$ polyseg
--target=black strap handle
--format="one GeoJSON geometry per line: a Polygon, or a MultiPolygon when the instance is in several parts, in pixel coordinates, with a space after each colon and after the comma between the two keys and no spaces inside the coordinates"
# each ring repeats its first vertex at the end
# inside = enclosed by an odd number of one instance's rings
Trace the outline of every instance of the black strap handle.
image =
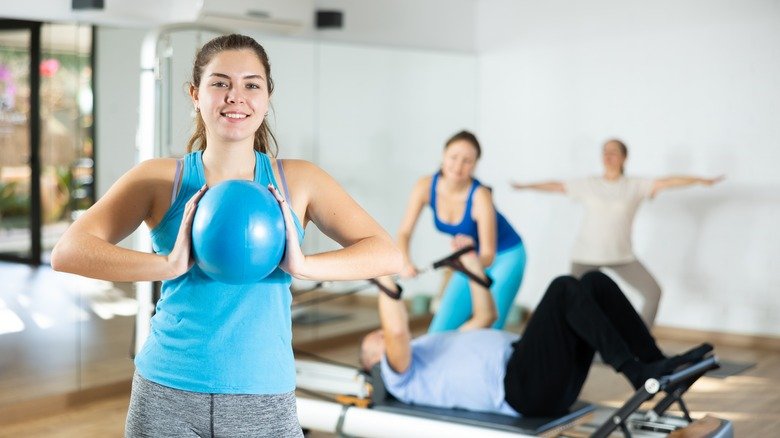
{"type": "Polygon", "coordinates": [[[472,280],[484,287],[489,289],[492,285],[494,281],[490,276],[485,273],[485,278],[480,277],[475,274],[464,267],[459,258],[463,255],[471,251],[475,251],[477,249],[472,245],[470,245],[461,249],[446,257],[433,263],[433,267],[435,270],[444,266],[450,267],[462,273],[472,280]]]}
{"type": "Polygon", "coordinates": [[[401,297],[403,290],[401,286],[397,283],[394,283],[397,289],[398,290],[393,290],[385,286],[380,282],[376,279],[372,278],[372,279],[367,280],[377,286],[384,293],[391,298],[398,301],[401,297]]]}

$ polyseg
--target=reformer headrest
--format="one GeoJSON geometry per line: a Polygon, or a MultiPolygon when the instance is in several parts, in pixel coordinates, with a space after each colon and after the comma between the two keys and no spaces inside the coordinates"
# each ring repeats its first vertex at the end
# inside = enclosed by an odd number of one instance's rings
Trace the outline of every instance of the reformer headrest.
{"type": "Polygon", "coordinates": [[[373,390],[371,394],[372,404],[382,404],[387,400],[396,400],[386,389],[381,373],[381,364],[377,363],[370,369],[370,377],[373,390]]]}

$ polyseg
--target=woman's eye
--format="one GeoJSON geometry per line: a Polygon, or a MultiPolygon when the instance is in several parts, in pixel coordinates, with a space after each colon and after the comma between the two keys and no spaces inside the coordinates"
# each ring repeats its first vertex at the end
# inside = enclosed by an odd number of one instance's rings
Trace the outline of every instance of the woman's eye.
{"type": "Polygon", "coordinates": [[[212,83],[212,86],[217,87],[225,87],[228,85],[224,82],[219,81],[217,82],[212,83]]]}
{"type": "Polygon", "coordinates": [[[260,84],[250,83],[246,85],[246,88],[253,89],[260,89],[260,84]]]}

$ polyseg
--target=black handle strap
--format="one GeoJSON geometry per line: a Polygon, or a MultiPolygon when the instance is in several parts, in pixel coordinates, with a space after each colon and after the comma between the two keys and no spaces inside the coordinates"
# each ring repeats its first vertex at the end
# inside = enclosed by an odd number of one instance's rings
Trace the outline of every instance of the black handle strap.
{"type": "Polygon", "coordinates": [[[459,258],[463,255],[471,251],[476,251],[475,247],[472,245],[461,249],[446,257],[433,263],[433,268],[436,269],[446,266],[456,270],[462,273],[472,280],[484,287],[489,289],[492,285],[494,281],[490,276],[485,273],[485,278],[480,277],[475,274],[464,267],[459,258]]]}
{"type": "Polygon", "coordinates": [[[376,286],[389,297],[395,300],[400,300],[403,290],[401,286],[397,283],[394,283],[397,289],[398,290],[393,290],[385,286],[375,278],[367,280],[376,286]]]}

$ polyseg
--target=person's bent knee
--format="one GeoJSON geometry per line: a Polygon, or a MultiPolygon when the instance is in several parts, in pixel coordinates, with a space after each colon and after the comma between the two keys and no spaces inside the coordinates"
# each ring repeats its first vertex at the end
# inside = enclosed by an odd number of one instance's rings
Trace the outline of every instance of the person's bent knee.
{"type": "Polygon", "coordinates": [[[579,280],[574,277],[570,275],[561,275],[552,280],[551,286],[569,286],[573,284],[578,284],[579,280]]]}
{"type": "Polygon", "coordinates": [[[596,268],[595,270],[591,270],[582,275],[581,281],[602,281],[607,279],[611,280],[606,274],[596,268]]]}
{"type": "Polygon", "coordinates": [[[574,277],[570,275],[563,275],[553,279],[548,288],[547,293],[553,295],[563,297],[567,296],[573,291],[579,288],[579,281],[574,277]]]}

